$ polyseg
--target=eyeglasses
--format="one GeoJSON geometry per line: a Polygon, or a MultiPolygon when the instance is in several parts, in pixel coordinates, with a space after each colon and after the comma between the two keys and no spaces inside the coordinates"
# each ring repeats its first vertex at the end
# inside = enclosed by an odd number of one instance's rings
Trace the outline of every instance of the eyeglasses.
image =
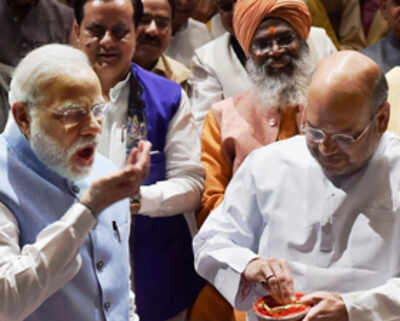
{"type": "Polygon", "coordinates": [[[317,144],[321,143],[325,140],[327,136],[330,136],[330,139],[341,148],[344,149],[350,148],[354,144],[360,141],[366,134],[371,127],[371,125],[375,119],[377,114],[379,114],[379,109],[373,116],[371,120],[357,137],[354,137],[350,135],[344,134],[336,134],[330,135],[319,129],[307,126],[306,128],[305,125],[302,129],[307,139],[309,139],[313,142],[317,144]]]}
{"type": "Polygon", "coordinates": [[[150,25],[153,20],[154,20],[156,25],[158,29],[163,30],[164,30],[170,26],[171,24],[171,20],[169,17],[161,16],[153,16],[149,14],[143,14],[139,22],[140,25],[146,26],[150,25]]]}
{"type": "Polygon", "coordinates": [[[60,111],[52,113],[60,122],[67,126],[72,127],[77,125],[89,117],[90,112],[96,120],[101,120],[104,116],[105,111],[106,107],[106,103],[98,103],[90,109],[85,108],[80,106],[70,106],[65,108],[60,111]]]}

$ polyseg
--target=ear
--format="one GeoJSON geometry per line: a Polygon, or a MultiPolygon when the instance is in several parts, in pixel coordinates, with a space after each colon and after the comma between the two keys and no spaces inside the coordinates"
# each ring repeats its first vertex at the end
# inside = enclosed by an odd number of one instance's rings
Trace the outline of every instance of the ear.
{"type": "Polygon", "coordinates": [[[386,101],[381,108],[383,109],[378,116],[378,127],[379,133],[383,134],[386,130],[388,126],[390,115],[390,106],[389,102],[386,101]]]}
{"type": "Polygon", "coordinates": [[[74,19],[72,29],[70,40],[71,38],[73,39],[75,44],[79,46],[80,44],[80,27],[76,20],[77,19],[74,19]]]}
{"type": "Polygon", "coordinates": [[[29,113],[28,106],[24,103],[21,102],[17,102],[13,104],[12,109],[12,113],[17,124],[21,131],[28,140],[29,140],[30,136],[30,127],[31,117],[29,113]]]}

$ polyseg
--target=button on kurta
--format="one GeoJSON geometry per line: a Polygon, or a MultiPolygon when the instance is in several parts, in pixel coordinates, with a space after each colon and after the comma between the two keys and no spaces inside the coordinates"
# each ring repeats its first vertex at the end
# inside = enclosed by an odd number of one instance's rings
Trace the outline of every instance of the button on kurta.
{"type": "Polygon", "coordinates": [[[76,185],[73,184],[71,187],[73,193],[78,194],[80,192],[80,188],[76,185]]]}
{"type": "Polygon", "coordinates": [[[98,271],[101,271],[102,270],[104,266],[104,262],[101,260],[97,262],[96,267],[98,271]]]}
{"type": "Polygon", "coordinates": [[[104,309],[107,311],[110,309],[111,305],[111,303],[110,302],[106,302],[104,305],[104,309]]]}
{"type": "Polygon", "coordinates": [[[270,127],[275,127],[277,123],[276,119],[272,118],[268,120],[268,125],[269,123],[270,127]]]}

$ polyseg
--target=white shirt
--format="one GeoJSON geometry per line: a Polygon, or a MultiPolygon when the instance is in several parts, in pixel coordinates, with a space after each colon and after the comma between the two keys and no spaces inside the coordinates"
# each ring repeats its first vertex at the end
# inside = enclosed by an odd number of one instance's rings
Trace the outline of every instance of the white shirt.
{"type": "MultiPolygon", "coordinates": [[[[263,147],[251,153],[238,170],[230,183],[220,206],[211,213],[194,240],[195,266],[198,272],[209,281],[238,309],[249,310],[253,302],[266,291],[260,286],[252,283],[246,291],[241,275],[248,263],[256,257],[272,257],[288,259],[296,290],[307,293],[320,290],[340,293],[344,300],[350,321],[388,321],[398,320],[400,313],[400,193],[400,138],[390,133],[385,133],[375,154],[367,166],[336,185],[324,174],[320,166],[307,149],[304,137],[299,136],[263,147]]],[[[251,310],[247,313],[250,321],[256,320],[251,310]]]]}
{"type": "MultiPolygon", "coordinates": [[[[19,231],[18,224],[14,216],[7,207],[0,203],[0,291],[1,295],[0,304],[0,321],[22,321],[33,312],[49,297],[61,288],[79,272],[82,262],[79,251],[90,231],[96,224],[96,220],[87,208],[79,203],[73,205],[61,219],[49,225],[39,233],[35,243],[26,245],[21,249],[19,245],[19,231]]],[[[130,321],[139,321],[138,317],[135,312],[134,294],[130,292],[130,321]]]]}
{"type": "MultiPolygon", "coordinates": [[[[199,204],[204,182],[204,172],[200,160],[200,141],[197,129],[190,110],[190,103],[186,94],[182,89],[179,108],[169,124],[165,147],[166,161],[166,180],[147,186],[141,186],[141,205],[140,214],[152,217],[162,217],[171,216],[185,212],[185,217],[193,235],[196,228],[195,218],[192,212],[196,209],[199,204]]],[[[114,162],[117,166],[122,168],[125,164],[126,146],[126,131],[129,90],[129,74],[126,79],[115,85],[110,91],[110,101],[107,108],[107,112],[99,144],[99,151],[114,162]]]]}
{"type": "MultiPolygon", "coordinates": [[[[201,130],[203,121],[207,113],[213,104],[222,100],[239,94],[253,87],[252,83],[248,75],[246,70],[241,63],[230,43],[230,34],[226,32],[224,34],[196,50],[192,59],[191,74],[189,81],[192,90],[191,103],[193,109],[193,113],[197,126],[201,130]]],[[[312,26],[307,41],[310,51],[311,66],[316,67],[321,59],[337,51],[336,48],[326,33],[324,29],[312,26]]]]}
{"type": "Polygon", "coordinates": [[[187,24],[181,27],[171,38],[170,42],[165,52],[165,54],[174,59],[182,63],[187,67],[190,68],[191,60],[195,50],[208,42],[212,39],[205,24],[191,18],[189,18],[187,24]]]}

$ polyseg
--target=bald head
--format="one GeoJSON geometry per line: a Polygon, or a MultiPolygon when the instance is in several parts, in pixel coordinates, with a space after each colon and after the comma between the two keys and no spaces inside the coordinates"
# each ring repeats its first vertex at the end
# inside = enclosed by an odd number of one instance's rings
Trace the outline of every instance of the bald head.
{"type": "Polygon", "coordinates": [[[342,51],[325,58],[318,67],[313,77],[309,91],[306,118],[306,130],[307,144],[312,154],[327,174],[331,176],[349,175],[364,166],[373,155],[385,130],[386,130],[389,117],[389,106],[387,102],[387,82],[379,67],[369,58],[355,51],[342,51]]]}
{"type": "MultiPolygon", "coordinates": [[[[367,98],[369,103],[370,111],[373,114],[379,106],[387,99],[387,85],[384,76],[376,63],[365,55],[355,51],[341,51],[325,58],[319,65],[313,77],[310,89],[310,98],[317,99],[332,100],[336,102],[335,104],[328,104],[330,107],[335,108],[339,112],[347,105],[343,102],[350,101],[358,102],[367,98]]],[[[361,104],[354,104],[354,111],[361,112],[361,104]]]]}

